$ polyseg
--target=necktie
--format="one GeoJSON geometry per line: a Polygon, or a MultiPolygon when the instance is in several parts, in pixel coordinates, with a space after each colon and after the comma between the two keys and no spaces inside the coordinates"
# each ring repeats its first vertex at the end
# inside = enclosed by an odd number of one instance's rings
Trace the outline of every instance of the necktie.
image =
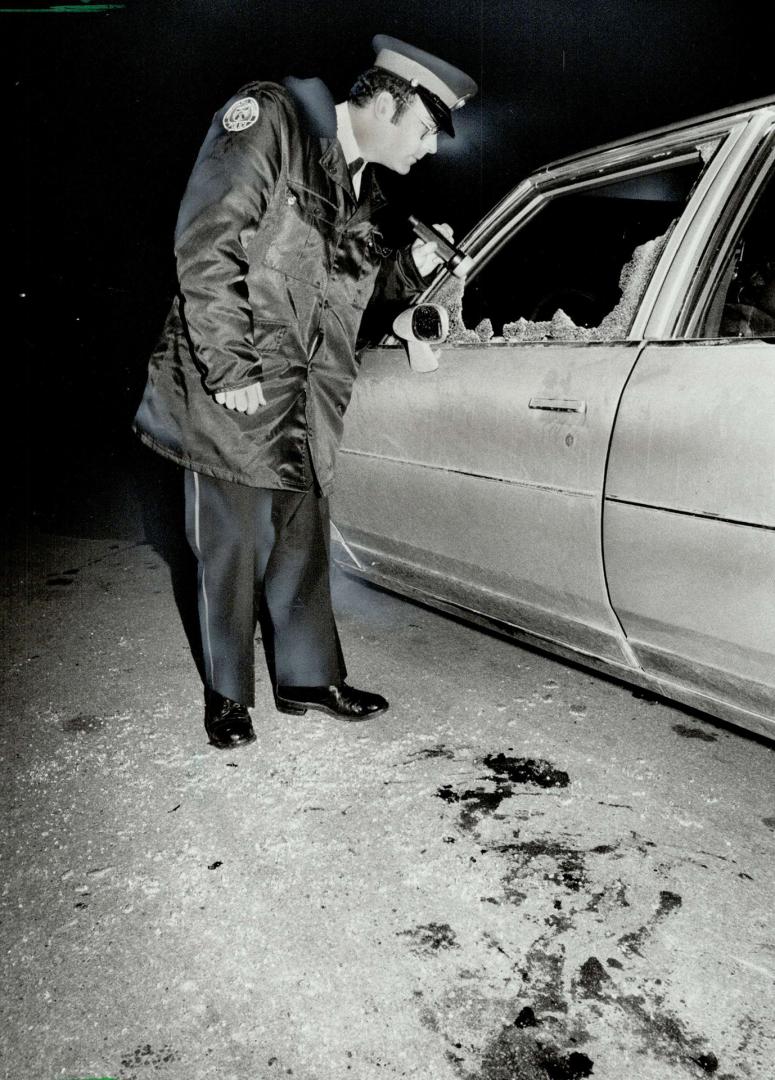
{"type": "Polygon", "coordinates": [[[347,167],[351,180],[355,175],[364,165],[364,160],[362,157],[358,157],[348,164],[347,167]]]}

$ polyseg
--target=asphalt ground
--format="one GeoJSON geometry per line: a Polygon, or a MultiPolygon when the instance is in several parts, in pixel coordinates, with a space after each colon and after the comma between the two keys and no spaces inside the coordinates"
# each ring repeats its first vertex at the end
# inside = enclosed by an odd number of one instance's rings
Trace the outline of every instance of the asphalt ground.
{"type": "Polygon", "coordinates": [[[775,1075],[775,929],[775,756],[767,742],[338,575],[335,603],[352,682],[386,694],[391,711],[367,724],[344,724],[318,713],[296,718],[276,713],[262,662],[257,687],[256,744],[230,753],[208,747],[202,727],[201,689],[186,633],[191,568],[177,530],[177,496],[167,476],[144,470],[47,490],[28,527],[9,529],[3,568],[2,887],[0,932],[3,976],[0,1046],[5,1080],[111,1077],[115,1080],[331,1080],[405,1077],[423,1080],[677,1080],[692,1077],[769,1080],[775,1075]]]}

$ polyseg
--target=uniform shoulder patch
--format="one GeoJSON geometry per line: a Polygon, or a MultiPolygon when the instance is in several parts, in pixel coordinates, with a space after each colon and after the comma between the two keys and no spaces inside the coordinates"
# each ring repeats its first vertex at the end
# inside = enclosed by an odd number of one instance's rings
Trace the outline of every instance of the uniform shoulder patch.
{"type": "Polygon", "coordinates": [[[254,97],[243,97],[234,102],[228,109],[223,118],[223,127],[230,132],[236,132],[245,130],[255,124],[259,116],[259,103],[254,97]]]}

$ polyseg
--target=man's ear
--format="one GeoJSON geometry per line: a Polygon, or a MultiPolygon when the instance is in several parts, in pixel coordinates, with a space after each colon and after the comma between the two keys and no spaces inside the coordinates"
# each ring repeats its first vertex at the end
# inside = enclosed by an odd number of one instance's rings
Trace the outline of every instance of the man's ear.
{"type": "Polygon", "coordinates": [[[374,114],[377,119],[384,122],[391,122],[397,106],[392,94],[386,90],[382,90],[377,94],[373,100],[373,104],[374,114]]]}

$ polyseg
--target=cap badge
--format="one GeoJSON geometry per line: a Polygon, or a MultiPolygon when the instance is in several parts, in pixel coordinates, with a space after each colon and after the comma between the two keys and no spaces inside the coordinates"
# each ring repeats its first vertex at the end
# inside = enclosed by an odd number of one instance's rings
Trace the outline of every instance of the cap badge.
{"type": "Polygon", "coordinates": [[[257,120],[259,116],[259,103],[254,97],[244,97],[233,103],[227,111],[223,118],[223,127],[230,132],[242,131],[252,126],[257,120]]]}

